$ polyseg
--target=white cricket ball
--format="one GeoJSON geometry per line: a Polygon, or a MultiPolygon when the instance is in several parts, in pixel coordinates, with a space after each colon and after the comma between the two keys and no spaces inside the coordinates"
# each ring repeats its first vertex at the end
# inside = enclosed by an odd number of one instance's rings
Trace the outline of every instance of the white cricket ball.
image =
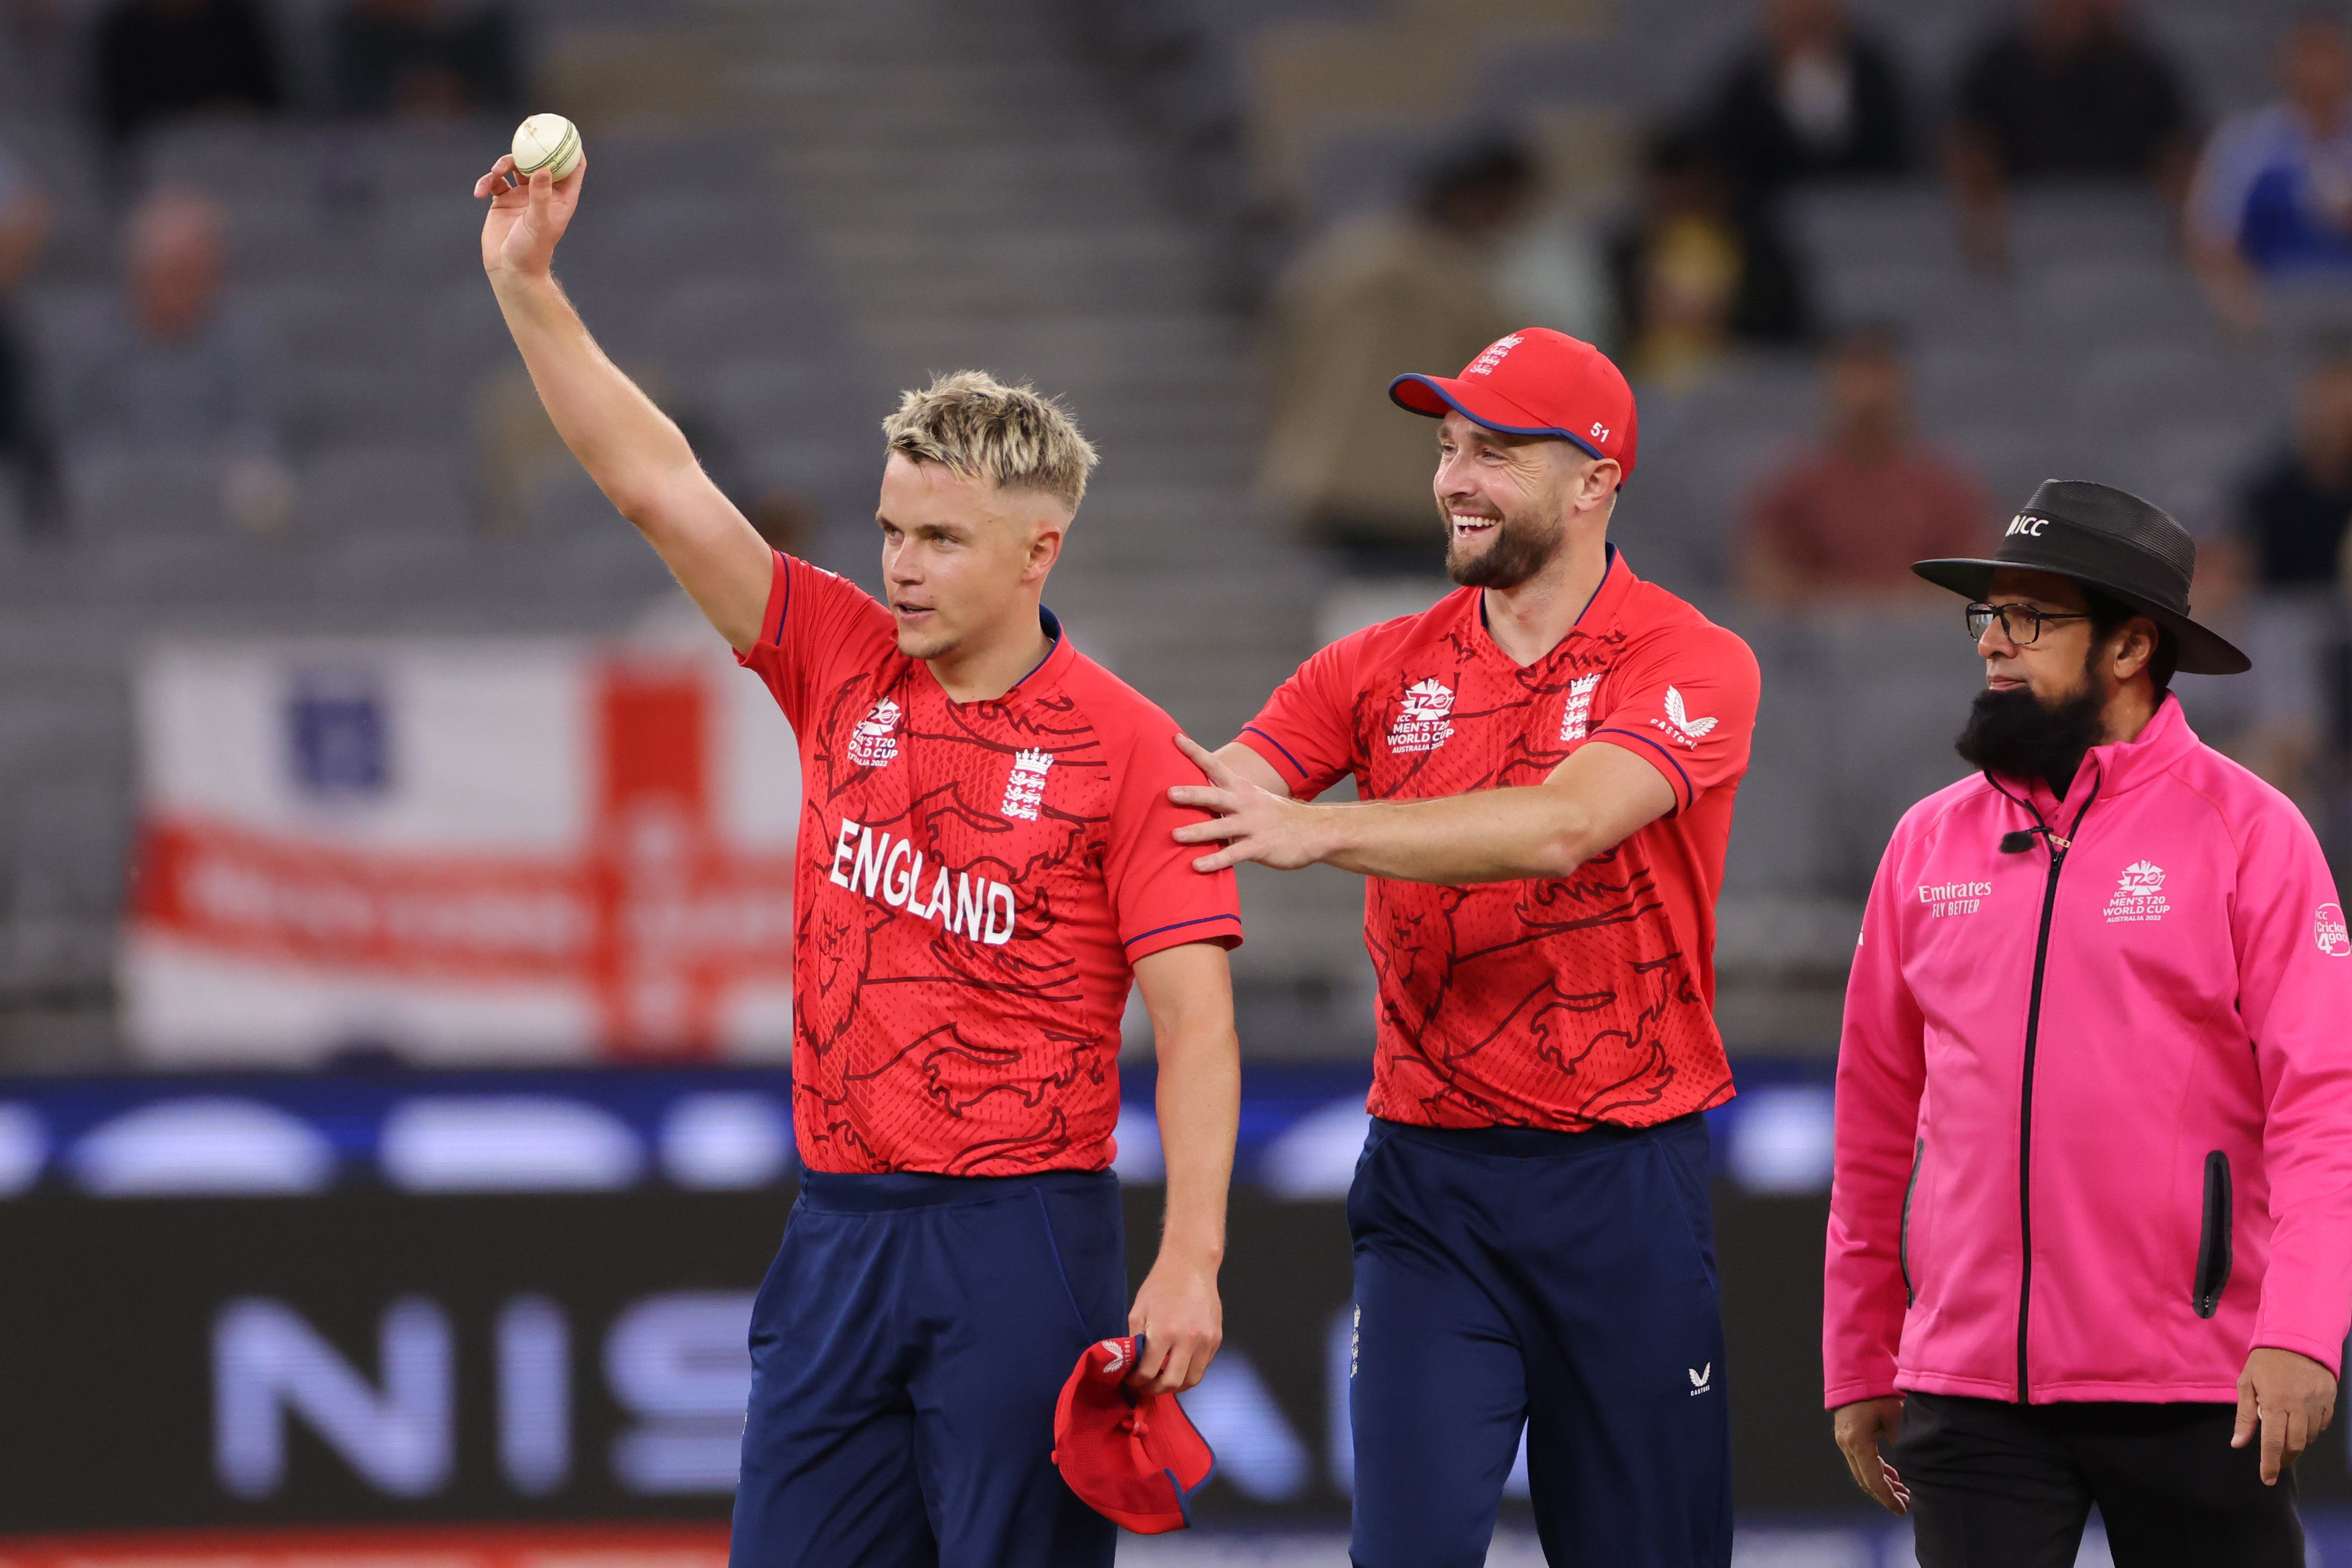
{"type": "Polygon", "coordinates": [[[537,113],[525,120],[517,129],[511,146],[518,177],[526,181],[541,168],[546,168],[557,182],[568,177],[580,161],[583,146],[578,130],[570,120],[554,113],[537,113]]]}

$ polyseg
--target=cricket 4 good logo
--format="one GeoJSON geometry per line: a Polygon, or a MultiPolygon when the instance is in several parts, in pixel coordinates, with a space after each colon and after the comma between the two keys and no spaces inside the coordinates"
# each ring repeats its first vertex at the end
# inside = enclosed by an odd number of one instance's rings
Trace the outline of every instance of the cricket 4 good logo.
{"type": "Polygon", "coordinates": [[[1055,759],[1051,752],[1040,749],[1024,749],[1018,752],[1001,803],[1001,814],[1007,818],[1034,821],[1037,820],[1048,773],[1055,759]]]}
{"type": "Polygon", "coordinates": [[[1511,334],[1497,340],[1480,354],[1464,373],[1467,375],[1490,375],[1510,351],[1524,340],[1519,334],[1511,334]]]}
{"type": "Polygon", "coordinates": [[[1559,731],[1559,741],[1563,744],[1587,739],[1593,699],[1601,675],[1596,673],[1577,677],[1570,682],[1559,731]]]}
{"type": "Polygon", "coordinates": [[[1695,749],[1697,742],[1715,729],[1719,721],[1716,716],[1693,717],[1688,715],[1685,699],[1676,687],[1669,686],[1664,698],[1664,718],[1651,720],[1653,726],[1684,747],[1695,749]]]}
{"type": "Polygon", "coordinates": [[[2348,929],[2345,915],[2338,904],[2328,903],[2318,905],[2315,917],[2315,941],[2323,953],[2333,957],[2352,956],[2352,929],[2348,929]]]}
{"type": "Polygon", "coordinates": [[[2167,873],[2152,862],[2143,860],[2133,862],[2123,871],[2116,889],[2105,908],[2105,918],[2108,924],[2152,923],[2160,920],[2168,910],[2168,902],[2163,894],[2167,873]]]}
{"type": "Polygon", "coordinates": [[[845,818],[837,835],[828,876],[832,883],[856,892],[915,917],[941,923],[948,934],[992,946],[1007,944],[1014,931],[1017,907],[1013,891],[1006,884],[936,865],[927,867],[925,854],[908,841],[845,818]]]}
{"type": "Polygon", "coordinates": [[[867,715],[854,727],[848,748],[851,763],[861,768],[880,768],[893,760],[898,753],[897,731],[902,716],[900,706],[887,696],[877,702],[867,715]]]}
{"type": "Polygon", "coordinates": [[[1449,717],[1454,696],[1454,690],[1432,677],[1407,687],[1387,738],[1391,753],[1417,753],[1432,751],[1443,745],[1453,732],[1449,717]]]}

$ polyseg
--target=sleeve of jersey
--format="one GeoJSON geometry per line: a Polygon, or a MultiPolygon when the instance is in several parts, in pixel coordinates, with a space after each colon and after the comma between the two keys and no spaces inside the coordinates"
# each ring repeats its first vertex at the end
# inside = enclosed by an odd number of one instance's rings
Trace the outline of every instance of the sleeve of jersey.
{"type": "Polygon", "coordinates": [[[737,653],[738,663],[760,675],[795,729],[802,727],[812,693],[826,685],[826,672],[845,658],[864,655],[863,637],[877,616],[887,622],[887,612],[866,592],[848,580],[778,551],[759,640],[750,650],[737,653]]]}
{"type": "Polygon", "coordinates": [[[1202,874],[1192,863],[1205,849],[1175,841],[1173,831],[1179,826],[1205,820],[1207,814],[1171,804],[1167,790],[1179,784],[1200,784],[1199,770],[1174,747],[1175,725],[1154,712],[1151,722],[1138,727],[1121,765],[1105,860],[1106,883],[1119,936],[1129,964],[1158,951],[1193,942],[1212,941],[1230,950],[1243,942],[1236,877],[1231,870],[1202,874]]]}
{"type": "Polygon", "coordinates": [[[1628,660],[1607,716],[1588,739],[1612,743],[1648,760],[1673,788],[1677,810],[1687,810],[1709,789],[1737,782],[1748,766],[1759,700],[1759,674],[1753,653],[1735,633],[1711,624],[1661,634],[1628,660]]]}
{"type": "Polygon", "coordinates": [[[1358,666],[1368,629],[1321,649],[1279,686],[1237,738],[1276,768],[1298,800],[1314,800],[1354,768],[1352,723],[1358,666]]]}

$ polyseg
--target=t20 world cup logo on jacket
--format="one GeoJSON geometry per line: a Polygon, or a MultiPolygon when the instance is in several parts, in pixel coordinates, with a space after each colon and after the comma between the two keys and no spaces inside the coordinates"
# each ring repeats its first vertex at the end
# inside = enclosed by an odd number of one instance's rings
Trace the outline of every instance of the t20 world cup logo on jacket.
{"type": "Polygon", "coordinates": [[[1442,746],[1453,732],[1449,716],[1454,698],[1454,690],[1433,677],[1417,682],[1404,691],[1397,715],[1387,737],[1391,753],[1419,753],[1432,751],[1442,746]]]}
{"type": "Polygon", "coordinates": [[[859,768],[880,768],[893,760],[898,753],[897,731],[901,716],[901,706],[887,696],[878,700],[865,718],[855,727],[849,742],[848,750],[851,762],[859,768]]]}
{"type": "Polygon", "coordinates": [[[2142,859],[2127,866],[2120,876],[2119,883],[2105,909],[2105,918],[2108,924],[2146,923],[2158,922],[2168,910],[2168,902],[2163,893],[2167,873],[2152,862],[2142,859]]]}

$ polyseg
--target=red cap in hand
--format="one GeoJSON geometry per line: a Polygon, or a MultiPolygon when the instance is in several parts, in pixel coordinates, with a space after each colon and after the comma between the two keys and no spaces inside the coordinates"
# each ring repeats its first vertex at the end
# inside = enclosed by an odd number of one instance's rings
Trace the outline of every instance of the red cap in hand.
{"type": "Polygon", "coordinates": [[[1618,368],[1594,346],[1550,329],[1528,328],[1507,334],[1480,353],[1454,378],[1410,373],[1397,377],[1388,388],[1392,401],[1412,412],[1441,419],[1450,409],[1486,427],[1506,434],[1550,436],[1567,440],[1593,457],[1616,460],[1628,478],[1635,466],[1638,428],[1633,392],[1618,368]]]}
{"type": "Polygon", "coordinates": [[[1054,1460],[1076,1496],[1105,1517],[1139,1534],[1164,1533],[1190,1526],[1189,1496],[1210,1479],[1214,1457],[1171,1394],[1137,1395],[1124,1384],[1144,1347],[1141,1335],[1106,1339],[1087,1347],[1063,1387],[1055,1413],[1054,1460]]]}

